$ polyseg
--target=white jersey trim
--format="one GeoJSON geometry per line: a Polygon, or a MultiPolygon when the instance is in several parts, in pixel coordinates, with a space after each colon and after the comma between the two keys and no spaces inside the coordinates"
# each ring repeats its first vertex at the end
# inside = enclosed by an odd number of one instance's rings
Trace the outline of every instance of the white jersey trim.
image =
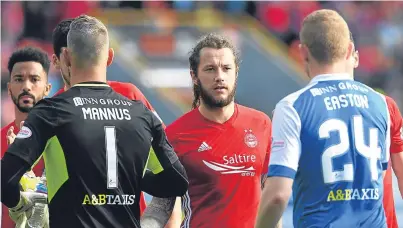
{"type": "Polygon", "coordinates": [[[185,216],[182,222],[181,228],[189,228],[190,226],[190,221],[192,213],[192,211],[190,201],[190,197],[188,192],[186,192],[186,193],[182,198],[182,206],[184,210],[184,214],[185,216]]]}
{"type": "Polygon", "coordinates": [[[387,124],[386,135],[385,146],[385,150],[386,154],[382,156],[382,163],[388,163],[390,158],[391,140],[391,120],[390,116],[389,107],[385,96],[379,93],[379,94],[383,99],[385,103],[387,116],[387,124]]]}
{"type": "Polygon", "coordinates": [[[312,82],[302,89],[289,95],[280,101],[276,106],[274,113],[272,124],[272,135],[271,156],[269,165],[278,165],[287,167],[297,171],[301,152],[301,143],[300,139],[301,123],[300,116],[293,106],[295,102],[300,96],[302,94],[317,84],[317,82],[312,82]]]}

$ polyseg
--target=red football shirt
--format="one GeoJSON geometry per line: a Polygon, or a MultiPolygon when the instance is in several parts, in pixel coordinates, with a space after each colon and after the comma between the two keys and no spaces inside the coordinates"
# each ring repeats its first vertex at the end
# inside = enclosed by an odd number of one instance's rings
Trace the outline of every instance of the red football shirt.
{"type": "MultiPolygon", "coordinates": [[[[158,115],[152,106],[140,90],[134,85],[130,83],[119,82],[115,81],[107,81],[108,84],[114,91],[131,100],[137,100],[142,101],[142,102],[148,109],[152,111],[158,116],[158,115]]],[[[140,215],[142,215],[146,207],[146,204],[145,199],[143,194],[141,192],[140,199],[140,215]]],[[[64,88],[63,88],[56,92],[54,96],[56,96],[65,91],[64,88]]]]}
{"type": "Polygon", "coordinates": [[[189,180],[189,191],[182,199],[185,216],[183,223],[184,227],[204,227],[208,228],[221,227],[239,228],[254,227],[255,220],[261,195],[261,175],[265,176],[267,172],[271,140],[271,121],[264,113],[236,104],[233,116],[223,124],[216,123],[205,119],[197,109],[192,110],[167,127],[166,132],[169,140],[186,170],[189,180]]]}
{"type": "MultiPolygon", "coordinates": [[[[393,99],[385,95],[389,110],[391,121],[391,140],[390,153],[398,153],[403,151],[403,120],[397,105],[393,99]]],[[[392,183],[392,175],[391,166],[389,166],[387,170],[386,175],[384,179],[384,201],[383,199],[384,208],[387,219],[388,228],[398,228],[395,208],[394,203],[392,183]]]]}
{"type": "MultiPolygon", "coordinates": [[[[6,126],[1,129],[1,158],[3,157],[8,148],[7,139],[7,133],[10,127],[14,127],[14,134],[18,135],[17,134],[19,131],[19,127],[13,122],[6,126]]],[[[15,224],[11,219],[8,214],[8,209],[6,206],[2,205],[2,220],[1,227],[4,228],[14,228],[15,224]]],[[[43,171],[44,167],[43,159],[40,159],[40,160],[37,164],[33,169],[33,170],[36,175],[37,176],[41,176],[43,171]]]]}

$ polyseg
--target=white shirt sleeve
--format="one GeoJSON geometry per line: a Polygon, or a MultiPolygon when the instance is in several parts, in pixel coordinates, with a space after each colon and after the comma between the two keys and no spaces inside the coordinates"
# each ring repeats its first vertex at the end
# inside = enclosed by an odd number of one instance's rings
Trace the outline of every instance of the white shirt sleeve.
{"type": "Polygon", "coordinates": [[[286,177],[294,179],[298,166],[301,150],[300,141],[301,121],[297,112],[291,104],[285,100],[278,102],[275,109],[272,124],[272,137],[273,137],[271,149],[271,153],[268,176],[277,176],[286,177]]]}

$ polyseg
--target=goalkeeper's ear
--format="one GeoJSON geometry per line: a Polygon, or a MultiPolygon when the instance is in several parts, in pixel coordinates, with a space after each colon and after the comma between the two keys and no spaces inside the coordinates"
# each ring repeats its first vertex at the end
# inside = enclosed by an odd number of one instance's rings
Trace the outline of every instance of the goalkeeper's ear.
{"type": "Polygon", "coordinates": [[[110,66],[112,64],[114,56],[114,51],[111,47],[110,49],[109,47],[108,54],[107,66],[110,66]]]}

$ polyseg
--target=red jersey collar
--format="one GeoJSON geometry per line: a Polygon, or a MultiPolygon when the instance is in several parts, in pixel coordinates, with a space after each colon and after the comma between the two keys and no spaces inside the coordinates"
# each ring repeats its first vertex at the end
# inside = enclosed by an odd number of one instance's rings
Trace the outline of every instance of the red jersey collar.
{"type": "Polygon", "coordinates": [[[196,108],[196,112],[197,114],[200,118],[200,120],[206,123],[213,125],[220,126],[224,127],[233,125],[233,124],[237,118],[238,114],[238,106],[235,102],[234,109],[235,109],[233,115],[225,122],[221,124],[210,120],[204,117],[200,112],[198,108],[196,108]]]}

